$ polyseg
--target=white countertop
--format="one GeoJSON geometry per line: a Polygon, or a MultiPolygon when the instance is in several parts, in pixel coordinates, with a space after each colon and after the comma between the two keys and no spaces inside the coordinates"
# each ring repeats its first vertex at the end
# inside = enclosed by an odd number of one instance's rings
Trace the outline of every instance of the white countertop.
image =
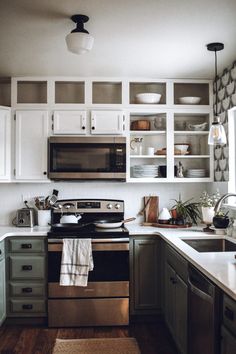
{"type": "MultiPolygon", "coordinates": [[[[213,234],[207,234],[201,231],[202,227],[195,227],[187,229],[169,229],[146,226],[141,226],[138,224],[127,224],[126,226],[130,233],[130,235],[155,235],[162,238],[180,253],[185,258],[201,271],[224,291],[236,301],[236,260],[235,258],[236,252],[218,252],[200,253],[180,239],[183,238],[187,239],[202,238],[221,238],[223,237],[233,242],[236,242],[236,240],[226,236],[220,236],[213,234]]],[[[33,228],[22,228],[11,226],[0,226],[0,241],[9,236],[46,236],[49,229],[49,227],[41,227],[37,226],[33,228]]]]}
{"type": "Polygon", "coordinates": [[[130,233],[130,235],[149,235],[151,234],[156,235],[162,238],[174,248],[186,259],[190,262],[230,296],[236,301],[236,260],[235,258],[236,252],[214,252],[202,253],[198,252],[180,239],[209,238],[225,238],[233,242],[236,242],[236,240],[231,237],[215,235],[216,234],[209,234],[202,232],[200,227],[195,227],[187,229],[169,229],[146,226],[142,226],[135,224],[127,224],[126,226],[130,233]]]}

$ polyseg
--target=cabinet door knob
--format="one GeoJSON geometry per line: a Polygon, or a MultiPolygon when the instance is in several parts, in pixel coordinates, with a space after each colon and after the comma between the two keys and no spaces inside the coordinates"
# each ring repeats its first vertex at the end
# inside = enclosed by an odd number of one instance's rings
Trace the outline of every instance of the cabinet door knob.
{"type": "Polygon", "coordinates": [[[47,172],[45,171],[42,173],[45,175],[47,175],[47,172]]]}
{"type": "Polygon", "coordinates": [[[21,248],[24,249],[31,249],[32,248],[32,244],[21,244],[21,248]]]}
{"type": "Polygon", "coordinates": [[[22,309],[27,310],[29,310],[33,309],[33,305],[31,304],[23,304],[22,307],[22,309]]]}
{"type": "Polygon", "coordinates": [[[22,270],[27,271],[31,271],[32,269],[32,265],[23,265],[22,268],[22,270]]]}
{"type": "Polygon", "coordinates": [[[95,127],[93,125],[91,129],[94,130],[95,130],[95,127]]]}
{"type": "Polygon", "coordinates": [[[82,129],[85,130],[85,126],[82,126],[82,129]]]}
{"type": "Polygon", "coordinates": [[[22,292],[25,293],[32,293],[32,288],[28,287],[29,288],[22,288],[22,292]]]}

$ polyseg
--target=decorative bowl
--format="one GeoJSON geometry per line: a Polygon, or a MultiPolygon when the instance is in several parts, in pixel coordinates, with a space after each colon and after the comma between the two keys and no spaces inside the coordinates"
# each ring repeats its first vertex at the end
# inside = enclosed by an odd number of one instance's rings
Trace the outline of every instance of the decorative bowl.
{"type": "Polygon", "coordinates": [[[187,126],[188,130],[195,131],[202,131],[206,130],[208,124],[209,123],[205,122],[201,124],[192,124],[188,123],[187,126]]]}
{"type": "Polygon", "coordinates": [[[176,150],[181,152],[181,155],[183,155],[187,154],[190,147],[190,144],[186,143],[182,143],[177,144],[174,144],[174,148],[175,152],[176,150]]]}
{"type": "Polygon", "coordinates": [[[161,94],[155,93],[138,93],[140,94],[136,94],[135,99],[137,103],[148,104],[154,104],[159,103],[161,98],[161,94]]]}
{"type": "Polygon", "coordinates": [[[201,97],[190,96],[187,96],[183,97],[179,97],[178,99],[179,103],[184,104],[191,104],[189,105],[195,104],[199,104],[201,100],[201,97]]]}

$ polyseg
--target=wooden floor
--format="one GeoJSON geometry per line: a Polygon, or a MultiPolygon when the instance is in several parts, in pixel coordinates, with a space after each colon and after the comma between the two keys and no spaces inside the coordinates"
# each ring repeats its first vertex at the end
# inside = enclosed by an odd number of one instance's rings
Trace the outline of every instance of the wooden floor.
{"type": "Polygon", "coordinates": [[[4,325],[0,328],[0,354],[51,354],[54,343],[56,338],[72,339],[73,338],[92,338],[115,337],[135,337],[137,340],[142,354],[178,354],[172,340],[164,324],[160,323],[150,324],[133,324],[128,327],[105,327],[57,329],[35,326],[36,327],[4,325]]]}

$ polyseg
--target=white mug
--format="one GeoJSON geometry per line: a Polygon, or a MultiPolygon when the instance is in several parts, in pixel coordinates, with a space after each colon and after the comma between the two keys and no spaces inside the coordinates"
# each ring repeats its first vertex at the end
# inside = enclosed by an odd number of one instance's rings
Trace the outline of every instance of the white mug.
{"type": "Polygon", "coordinates": [[[154,148],[152,147],[148,147],[147,150],[147,155],[154,155],[154,148]]]}

